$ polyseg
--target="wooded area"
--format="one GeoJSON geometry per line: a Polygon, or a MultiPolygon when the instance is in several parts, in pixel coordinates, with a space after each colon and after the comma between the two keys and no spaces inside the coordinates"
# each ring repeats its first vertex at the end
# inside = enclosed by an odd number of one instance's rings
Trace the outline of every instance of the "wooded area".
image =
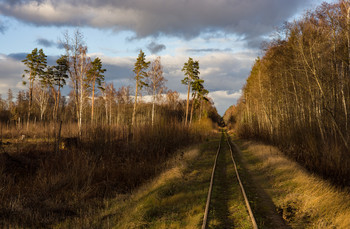
{"type": "MultiPolygon", "coordinates": [[[[0,114],[2,125],[18,125],[45,122],[56,122],[71,123],[76,122],[81,133],[83,124],[100,125],[140,125],[155,123],[155,118],[166,117],[168,115],[161,115],[162,112],[173,113],[177,120],[187,125],[187,119],[191,123],[192,118],[198,120],[204,117],[209,117],[216,121],[220,119],[211,101],[204,97],[209,93],[203,86],[204,81],[199,78],[198,61],[195,62],[198,69],[192,67],[193,63],[184,63],[190,67],[184,75],[193,74],[197,76],[190,76],[186,83],[188,90],[187,106],[191,103],[191,117],[184,116],[184,105],[177,91],[168,90],[165,84],[166,80],[163,75],[163,67],[159,56],[152,62],[146,60],[146,56],[141,49],[133,70],[135,74],[135,90],[130,86],[122,86],[117,90],[113,84],[105,81],[103,64],[99,56],[92,60],[88,54],[88,48],[85,43],[83,34],[77,29],[72,37],[67,33],[63,34],[62,44],[64,45],[66,53],[56,60],[56,66],[48,66],[47,57],[42,49],[35,49],[22,61],[26,67],[23,77],[23,84],[28,85],[28,91],[21,91],[15,96],[10,88],[8,91],[7,100],[0,98],[0,114]],[[68,96],[62,94],[62,89],[65,85],[69,85],[71,90],[68,96]],[[151,96],[151,103],[142,100],[142,94],[151,96]],[[193,92],[191,101],[189,100],[190,91],[193,92]],[[147,107],[152,104],[152,108],[147,107]]],[[[188,113],[188,106],[185,111],[188,113]]]]}
{"type": "Polygon", "coordinates": [[[49,227],[60,222],[66,218],[75,216],[84,217],[104,207],[104,202],[118,194],[128,193],[161,172],[166,167],[165,163],[177,149],[207,138],[220,119],[213,102],[203,97],[207,94],[203,85],[204,81],[200,80],[197,61],[196,79],[188,81],[189,93],[193,91],[191,100],[181,100],[178,92],[167,89],[160,56],[149,62],[142,50],[135,60],[134,70],[135,90],[130,86],[122,86],[117,90],[112,82],[108,82],[103,75],[106,71],[100,58],[91,59],[82,34],[77,30],[73,37],[65,32],[63,42],[66,53],[58,58],[55,66],[48,66],[47,57],[42,49],[35,48],[23,61],[26,69],[23,75],[23,82],[28,86],[28,90],[19,91],[16,96],[10,88],[6,100],[0,97],[0,182],[1,186],[0,227],[31,227],[36,228],[49,227]],[[62,94],[62,87],[66,84],[70,86],[69,96],[62,94]],[[191,104],[191,117],[185,117],[186,105],[191,104]],[[142,98],[142,94],[150,95],[150,102],[142,98]]]}
{"type": "Polygon", "coordinates": [[[350,110],[350,5],[348,1],[340,1],[335,4],[323,4],[315,10],[307,12],[301,19],[286,24],[282,29],[277,32],[273,41],[265,45],[265,52],[263,57],[256,60],[249,77],[243,90],[243,95],[235,109],[235,117],[240,136],[258,138],[278,145],[286,154],[300,162],[309,169],[343,185],[350,185],[350,150],[349,146],[350,110]]]}

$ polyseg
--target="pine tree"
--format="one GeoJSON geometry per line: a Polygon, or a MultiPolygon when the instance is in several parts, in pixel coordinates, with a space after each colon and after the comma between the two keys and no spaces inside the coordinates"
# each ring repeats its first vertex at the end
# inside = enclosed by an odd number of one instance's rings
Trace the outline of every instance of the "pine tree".
{"type": "Polygon", "coordinates": [[[146,71],[148,68],[150,64],[150,62],[146,62],[145,55],[143,51],[141,49],[140,52],[136,62],[134,66],[133,72],[136,74],[135,78],[136,82],[135,93],[135,98],[133,111],[132,120],[132,126],[136,125],[135,124],[136,113],[137,105],[137,98],[139,90],[140,88],[141,90],[143,86],[148,86],[144,80],[148,75],[146,71]]]}
{"type": "Polygon", "coordinates": [[[93,123],[94,117],[94,104],[95,90],[96,82],[100,90],[104,90],[102,84],[104,80],[104,75],[101,74],[107,70],[102,68],[102,64],[101,59],[97,57],[94,61],[91,62],[91,65],[89,70],[87,73],[87,77],[89,82],[90,80],[90,86],[92,86],[91,108],[91,123],[93,123]]]}
{"type": "Polygon", "coordinates": [[[68,79],[69,63],[68,57],[67,55],[63,55],[56,61],[57,65],[55,67],[54,65],[53,73],[53,77],[54,85],[57,86],[57,92],[55,98],[55,111],[56,119],[58,120],[60,119],[59,114],[59,110],[61,94],[61,89],[65,84],[66,86],[66,79],[68,79]]]}
{"type": "Polygon", "coordinates": [[[186,110],[185,125],[187,125],[188,118],[189,104],[189,99],[191,88],[191,86],[194,80],[198,79],[199,77],[200,72],[199,71],[199,62],[197,61],[193,61],[193,59],[191,58],[189,58],[188,62],[184,63],[184,65],[182,69],[185,75],[185,78],[181,81],[182,83],[183,84],[188,86],[187,101],[186,106],[186,110]]]}
{"type": "MultiPolygon", "coordinates": [[[[47,67],[47,57],[44,53],[42,49],[38,50],[36,47],[35,49],[33,49],[32,53],[28,54],[24,60],[22,62],[27,66],[25,67],[29,68],[24,70],[25,74],[22,75],[23,78],[28,77],[29,85],[29,100],[28,107],[27,126],[27,130],[29,126],[30,117],[32,109],[33,93],[34,83],[38,77],[45,75],[45,70],[47,67]]],[[[23,81],[23,85],[27,84],[27,83],[24,79],[23,81]]]]}

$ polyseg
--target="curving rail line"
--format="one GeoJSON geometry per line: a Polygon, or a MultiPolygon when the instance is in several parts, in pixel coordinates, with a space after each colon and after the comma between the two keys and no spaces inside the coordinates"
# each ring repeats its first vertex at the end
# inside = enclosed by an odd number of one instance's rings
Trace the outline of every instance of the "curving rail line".
{"type": "MultiPolygon", "coordinates": [[[[242,194],[244,198],[247,209],[254,229],[258,229],[258,227],[254,216],[252,211],[243,185],[241,181],[237,167],[233,155],[233,150],[226,132],[225,133],[226,141],[230,149],[232,162],[233,162],[236,175],[238,181],[241,189],[242,194]]],[[[221,137],[219,145],[215,159],[211,176],[210,184],[207,199],[202,225],[202,229],[204,229],[207,227],[208,219],[209,208],[210,204],[212,189],[213,187],[214,177],[217,161],[218,156],[220,152],[221,146],[221,142],[223,137],[221,137]]],[[[233,145],[238,152],[239,148],[233,143],[233,145]]]]}

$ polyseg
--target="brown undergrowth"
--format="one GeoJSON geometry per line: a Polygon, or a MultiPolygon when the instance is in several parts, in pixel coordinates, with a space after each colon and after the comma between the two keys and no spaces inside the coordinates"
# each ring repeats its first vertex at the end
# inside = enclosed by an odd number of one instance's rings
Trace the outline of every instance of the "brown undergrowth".
{"type": "MultiPolygon", "coordinates": [[[[129,128],[123,128],[107,126],[101,127],[92,126],[83,131],[83,135],[77,145],[62,149],[58,153],[54,151],[55,147],[53,125],[48,125],[36,132],[34,130],[26,132],[15,128],[11,130],[4,131],[2,136],[3,142],[7,141],[11,144],[3,148],[5,152],[0,153],[0,227],[19,227],[34,228],[49,227],[62,221],[69,217],[87,217],[102,208],[105,200],[118,194],[127,193],[139,186],[160,172],[166,166],[165,162],[176,149],[198,141],[205,137],[198,128],[190,129],[178,123],[168,124],[169,125],[140,126],[131,132],[129,128]],[[21,135],[25,135],[22,140],[21,135]]],[[[62,137],[75,137],[75,126],[66,125],[62,129],[62,137]]]]}
{"type": "Polygon", "coordinates": [[[250,141],[243,141],[240,145],[243,150],[243,157],[249,166],[247,167],[257,179],[260,179],[260,185],[270,194],[277,209],[284,219],[293,228],[349,228],[350,224],[350,198],[348,189],[342,189],[333,185],[320,177],[309,172],[295,162],[288,159],[275,147],[250,141]]]}

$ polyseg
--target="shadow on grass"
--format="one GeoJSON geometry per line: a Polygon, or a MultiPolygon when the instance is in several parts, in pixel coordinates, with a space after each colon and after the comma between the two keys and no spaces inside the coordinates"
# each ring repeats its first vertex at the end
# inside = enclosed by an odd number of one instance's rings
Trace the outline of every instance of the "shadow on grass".
{"type": "Polygon", "coordinates": [[[234,228],[234,222],[231,216],[229,209],[229,201],[233,196],[233,183],[234,179],[233,174],[228,174],[228,165],[233,164],[227,159],[229,159],[227,154],[228,152],[225,142],[222,142],[222,148],[217,161],[217,168],[215,172],[214,181],[213,195],[212,195],[210,211],[211,211],[210,217],[209,219],[216,222],[210,224],[209,228],[234,228]]]}
{"type": "MultiPolygon", "coordinates": [[[[232,147],[233,151],[233,155],[236,161],[241,178],[246,191],[247,196],[253,211],[256,220],[259,228],[290,228],[284,221],[281,215],[277,212],[277,208],[273,202],[270,196],[259,183],[267,178],[261,178],[260,182],[258,181],[260,174],[254,174],[249,171],[246,165],[247,161],[243,158],[244,156],[234,147],[232,147]]],[[[241,150],[247,150],[247,145],[241,150]]],[[[249,164],[253,162],[249,159],[249,164]]],[[[257,163],[256,159],[254,162],[257,163]]]]}
{"type": "Polygon", "coordinates": [[[170,175],[170,177],[160,184],[155,184],[148,188],[132,200],[127,200],[118,207],[118,203],[114,203],[110,210],[95,220],[94,227],[107,227],[107,225],[113,225],[117,228],[200,228],[202,222],[212,167],[215,156],[216,149],[219,143],[218,139],[207,142],[201,145],[198,155],[193,159],[186,161],[186,165],[182,170],[180,174],[175,176],[170,175]]]}

